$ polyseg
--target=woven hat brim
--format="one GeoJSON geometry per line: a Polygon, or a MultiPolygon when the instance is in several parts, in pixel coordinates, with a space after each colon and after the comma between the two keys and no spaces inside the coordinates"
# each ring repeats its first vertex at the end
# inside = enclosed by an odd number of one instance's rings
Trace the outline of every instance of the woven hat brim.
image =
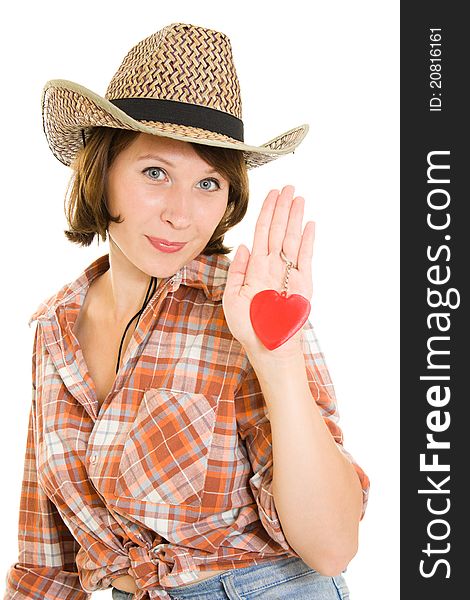
{"type": "Polygon", "coordinates": [[[259,146],[252,146],[225,135],[194,127],[154,121],[145,121],[135,120],[108,100],[79,84],[68,80],[56,79],[47,82],[42,90],[41,100],[43,127],[50,148],[56,158],[66,166],[70,166],[79,150],[83,147],[82,130],[86,132],[88,128],[99,126],[128,129],[184,141],[239,150],[243,151],[247,169],[263,165],[295,150],[305,137],[309,129],[308,124],[303,124],[281,134],[259,146]]]}

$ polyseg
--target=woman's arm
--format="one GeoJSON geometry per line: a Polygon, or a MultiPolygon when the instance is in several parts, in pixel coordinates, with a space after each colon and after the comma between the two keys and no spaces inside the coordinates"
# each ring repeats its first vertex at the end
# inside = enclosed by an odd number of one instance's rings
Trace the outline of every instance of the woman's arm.
{"type": "Polygon", "coordinates": [[[18,525],[18,552],[17,559],[9,568],[6,575],[6,587],[3,600],[88,600],[92,596],[82,588],[75,561],[79,546],[63,521],[56,507],[42,489],[37,478],[35,419],[35,406],[34,398],[30,411],[25,457],[24,472],[21,490],[18,525]]]}
{"type": "Polygon", "coordinates": [[[259,381],[269,415],[272,433],[273,471],[273,496],[285,536],[289,543],[308,565],[325,575],[337,575],[345,568],[356,552],[358,540],[358,528],[363,506],[363,493],[359,478],[352,464],[339,449],[310,391],[303,353],[300,349],[298,354],[284,359],[264,353],[261,357],[248,355],[259,381]]]}
{"type": "MultiPolygon", "coordinates": [[[[244,348],[253,371],[236,395],[237,421],[243,439],[248,439],[250,458],[257,464],[256,450],[261,449],[263,462],[250,484],[256,489],[258,506],[269,506],[262,523],[268,530],[272,529],[284,547],[289,545],[313,568],[325,574],[340,574],[357,550],[358,525],[367,497],[368,477],[349,460],[342,448],[341,431],[336,425],[337,412],[334,393],[326,389],[329,379],[326,368],[317,364],[322,358],[315,350],[312,326],[300,328],[283,343],[269,351],[256,335],[251,319],[251,305],[256,295],[263,290],[278,290],[287,287],[287,295],[298,294],[309,300],[313,293],[312,264],[315,224],[310,220],[302,231],[304,200],[301,196],[294,197],[294,186],[287,185],[281,191],[271,190],[264,201],[256,225],[252,251],[240,244],[229,268],[223,299],[225,316],[231,332],[244,348]],[[260,395],[264,397],[270,424],[260,403],[260,395]],[[288,272],[284,256],[295,265],[288,272]],[[282,539],[276,514],[287,538],[282,539]],[[303,339],[304,333],[311,338],[312,348],[303,339]]],[[[270,306],[271,318],[276,319],[278,307],[270,306]]]]}
{"type": "Polygon", "coordinates": [[[32,396],[29,415],[20,498],[18,522],[18,549],[17,560],[9,566],[5,579],[6,586],[3,600],[88,600],[92,596],[82,588],[75,560],[80,547],[64,522],[56,506],[49,498],[41,486],[38,478],[37,455],[36,377],[39,334],[39,327],[35,328],[32,357],[32,396]]]}

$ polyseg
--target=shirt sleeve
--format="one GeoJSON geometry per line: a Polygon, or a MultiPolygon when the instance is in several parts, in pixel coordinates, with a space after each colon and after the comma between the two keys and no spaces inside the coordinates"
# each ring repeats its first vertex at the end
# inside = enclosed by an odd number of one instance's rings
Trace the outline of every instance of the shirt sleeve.
{"type": "MultiPolygon", "coordinates": [[[[248,456],[252,466],[253,474],[249,480],[250,487],[258,506],[261,523],[269,535],[286,551],[296,554],[284,536],[275,505],[272,489],[273,466],[271,429],[268,412],[256,374],[252,366],[248,363],[248,369],[235,397],[238,431],[246,446],[248,456]]],[[[368,477],[349,452],[343,447],[343,434],[338,424],[339,414],[333,385],[312,325],[309,319],[303,327],[302,343],[309,386],[312,395],[340,451],[346,456],[353,466],[359,478],[363,493],[363,502],[361,520],[364,515],[367,503],[370,483],[368,477]]]]}
{"type": "MultiPolygon", "coordinates": [[[[64,523],[56,507],[40,486],[37,475],[35,434],[35,352],[33,352],[33,372],[32,401],[30,410],[26,446],[23,477],[21,489],[18,526],[18,561],[11,565],[6,576],[6,588],[4,600],[87,600],[92,596],[81,587],[75,561],[76,553],[80,547],[64,523]]],[[[35,346],[37,338],[36,329],[35,346]]]]}

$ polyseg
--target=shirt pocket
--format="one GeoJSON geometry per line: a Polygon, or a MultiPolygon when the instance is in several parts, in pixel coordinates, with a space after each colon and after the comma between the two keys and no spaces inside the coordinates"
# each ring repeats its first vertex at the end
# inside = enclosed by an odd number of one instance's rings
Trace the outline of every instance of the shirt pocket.
{"type": "Polygon", "coordinates": [[[207,469],[208,455],[212,440],[217,409],[217,396],[206,396],[202,394],[158,388],[147,390],[143,396],[135,418],[125,438],[116,481],[116,496],[129,497],[154,503],[197,505],[201,503],[207,469]]]}

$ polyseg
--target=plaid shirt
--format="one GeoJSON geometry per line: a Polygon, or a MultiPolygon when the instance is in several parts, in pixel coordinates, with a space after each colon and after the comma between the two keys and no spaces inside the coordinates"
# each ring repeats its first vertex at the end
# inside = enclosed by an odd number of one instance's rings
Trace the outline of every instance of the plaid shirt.
{"type": "MultiPolygon", "coordinates": [[[[191,583],[200,571],[238,568],[298,555],[285,539],[271,493],[273,468],[271,426],[257,377],[240,343],[232,336],[223,314],[222,297],[230,261],[225,255],[199,256],[170,277],[163,279],[144,310],[124,355],[113,386],[101,408],[73,327],[91,281],[110,268],[108,253],[95,260],[78,278],[41,304],[29,320],[36,321],[32,362],[32,394],[19,513],[18,560],[7,572],[5,600],[84,600],[92,597],[90,592],[109,588],[114,577],[130,573],[138,587],[135,598],[171,598],[164,589],[191,583]]],[[[369,483],[367,476],[344,449],[333,385],[309,320],[303,327],[303,346],[310,390],[338,446],[354,465],[362,484],[365,509],[369,483]]]]}

